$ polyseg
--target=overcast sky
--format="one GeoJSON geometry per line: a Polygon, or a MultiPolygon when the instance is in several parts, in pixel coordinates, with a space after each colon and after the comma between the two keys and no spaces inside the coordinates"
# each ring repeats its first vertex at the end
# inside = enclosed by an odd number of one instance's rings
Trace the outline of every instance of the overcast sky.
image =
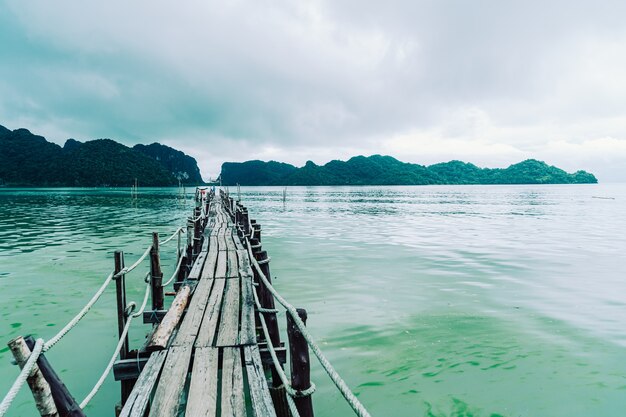
{"type": "Polygon", "coordinates": [[[236,1],[8,1],[0,0],[0,123],[11,129],[24,127],[62,145],[68,137],[84,140],[109,137],[126,144],[161,142],[195,156],[205,177],[218,175],[222,161],[278,160],[301,165],[309,159],[319,164],[360,154],[388,154],[404,161],[426,164],[459,159],[482,166],[502,167],[527,158],[541,159],[570,171],[585,169],[595,173],[601,181],[626,181],[626,1],[468,1],[420,0],[236,1]]]}

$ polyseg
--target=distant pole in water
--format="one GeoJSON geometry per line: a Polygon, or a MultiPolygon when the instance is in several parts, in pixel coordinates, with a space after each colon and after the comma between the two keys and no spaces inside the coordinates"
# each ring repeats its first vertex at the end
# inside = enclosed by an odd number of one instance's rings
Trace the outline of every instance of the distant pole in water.
{"type": "Polygon", "coordinates": [[[133,185],[131,185],[131,199],[133,200],[137,200],[138,196],[138,191],[137,193],[138,187],[137,179],[136,177],[133,185]]]}
{"type": "Polygon", "coordinates": [[[283,203],[287,202],[286,201],[287,190],[286,187],[283,190],[283,203]]]}
{"type": "Polygon", "coordinates": [[[240,203],[241,201],[241,196],[240,185],[241,184],[237,183],[238,200],[240,203]]]}

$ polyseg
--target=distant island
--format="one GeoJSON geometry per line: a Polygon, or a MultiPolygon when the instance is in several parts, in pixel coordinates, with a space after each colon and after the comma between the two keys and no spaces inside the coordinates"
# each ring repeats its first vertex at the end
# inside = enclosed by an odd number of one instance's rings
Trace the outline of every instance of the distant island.
{"type": "Polygon", "coordinates": [[[597,183],[596,177],[591,173],[580,171],[570,174],[561,169],[533,159],[526,160],[503,169],[480,168],[470,163],[454,161],[427,166],[402,162],[390,156],[373,155],[368,157],[357,156],[345,161],[334,160],[321,166],[309,161],[302,167],[298,168],[289,164],[273,161],[265,162],[256,160],[239,163],[227,162],[222,165],[221,172],[222,184],[231,186],[236,184],[249,186],[270,185],[290,186],[295,185],[413,185],[446,184],[454,185],[469,184],[582,184],[597,183]]]}
{"type": "MultiPolygon", "coordinates": [[[[158,143],[129,147],[110,139],[100,139],[82,142],[69,138],[62,147],[23,128],[12,131],[0,125],[0,186],[129,187],[137,180],[140,186],[204,185],[196,160],[180,151],[158,143]]],[[[591,173],[580,171],[570,174],[561,169],[536,160],[530,159],[503,169],[480,168],[470,163],[454,161],[427,166],[402,162],[390,156],[373,155],[368,157],[357,156],[345,161],[334,160],[321,166],[309,161],[302,167],[274,161],[267,162],[255,160],[240,163],[226,162],[222,164],[220,178],[223,185],[246,185],[250,186],[273,185],[283,186],[298,185],[417,185],[440,184],[580,184],[597,183],[596,177],[591,173]]]]}
{"type": "Polygon", "coordinates": [[[139,186],[169,186],[178,185],[179,181],[188,185],[199,185],[204,183],[195,159],[173,148],[156,143],[148,145],[136,145],[131,148],[110,139],[101,139],[83,142],[68,138],[63,147],[47,141],[44,137],[32,134],[28,129],[10,130],[0,125],[0,185],[9,186],[71,186],[86,187],[109,186],[131,186],[137,178],[139,186]]]}

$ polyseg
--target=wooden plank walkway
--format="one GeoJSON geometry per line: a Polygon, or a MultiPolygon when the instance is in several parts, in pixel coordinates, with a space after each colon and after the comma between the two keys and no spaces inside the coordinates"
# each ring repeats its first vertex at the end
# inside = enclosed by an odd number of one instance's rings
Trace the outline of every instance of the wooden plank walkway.
{"type": "Polygon", "coordinates": [[[149,407],[149,417],[208,416],[240,416],[275,417],[276,413],[272,403],[256,340],[253,292],[253,276],[247,253],[243,248],[230,217],[223,206],[220,198],[214,198],[210,205],[208,222],[201,251],[198,255],[187,280],[195,286],[190,302],[173,338],[165,350],[154,352],[141,374],[122,411],[122,416],[143,417],[149,407]],[[152,403],[147,400],[154,391],[152,403]]]}

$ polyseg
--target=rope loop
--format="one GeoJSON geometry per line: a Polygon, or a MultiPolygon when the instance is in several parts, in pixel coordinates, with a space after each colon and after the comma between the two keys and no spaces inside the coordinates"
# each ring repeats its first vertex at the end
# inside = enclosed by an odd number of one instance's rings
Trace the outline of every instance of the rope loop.
{"type": "Polygon", "coordinates": [[[258,310],[257,311],[261,313],[275,314],[280,312],[277,308],[269,309],[260,307],[256,309],[258,310]]]}
{"type": "Polygon", "coordinates": [[[137,304],[133,301],[128,304],[125,309],[125,316],[128,317],[133,313],[137,306],[137,304]]]}
{"type": "MultiPolygon", "coordinates": [[[[257,261],[258,264],[261,265],[269,263],[271,259],[272,258],[268,256],[266,259],[257,261]]],[[[262,245],[258,245],[259,247],[262,245]]]]}
{"type": "Polygon", "coordinates": [[[292,397],[296,398],[300,398],[310,396],[316,391],[316,385],[312,382],[310,382],[310,387],[304,390],[298,390],[294,389],[291,385],[284,386],[288,394],[292,397]]]}

